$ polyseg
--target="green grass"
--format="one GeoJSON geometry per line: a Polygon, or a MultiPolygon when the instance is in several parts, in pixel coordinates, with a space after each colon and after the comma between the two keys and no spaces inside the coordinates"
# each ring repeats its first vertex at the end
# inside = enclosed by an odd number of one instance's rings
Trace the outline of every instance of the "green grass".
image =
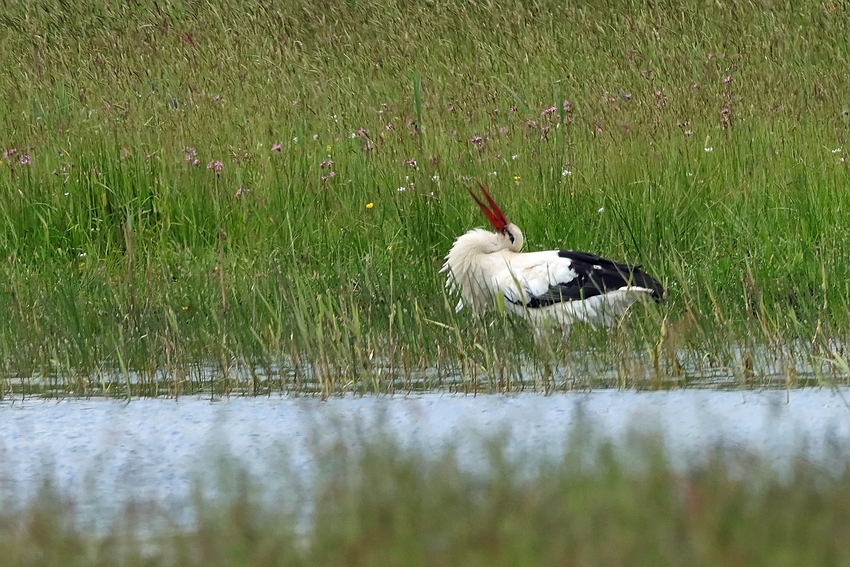
{"type": "Polygon", "coordinates": [[[81,565],[213,566],[272,565],[638,565],[770,565],[843,565],[850,557],[850,506],[846,453],[834,446],[831,468],[810,464],[801,456],[781,473],[759,457],[732,450],[712,449],[687,471],[672,469],[657,437],[636,435],[623,441],[630,447],[624,453],[589,427],[578,426],[561,458],[513,454],[496,438],[479,446],[485,462],[472,473],[454,449],[427,458],[418,448],[402,447],[385,433],[364,440],[355,451],[347,439],[316,452],[316,485],[299,484],[285,461],[259,484],[234,461],[224,460],[217,478],[208,468],[196,489],[190,525],[169,503],[137,501],[112,518],[101,516],[92,528],[74,498],[47,482],[34,500],[0,510],[0,566],[81,565]]]}
{"type": "Polygon", "coordinates": [[[568,388],[605,384],[663,387],[721,374],[741,384],[848,381],[842,346],[850,329],[847,134],[850,123],[846,76],[850,45],[846,7],[829,3],[728,2],[592,3],[566,7],[554,2],[489,4],[288,2],[281,5],[204,2],[97,2],[86,6],[41,0],[6,3],[0,17],[0,144],[6,152],[0,167],[0,311],[3,395],[31,392],[117,395],[317,388],[321,392],[443,387],[467,389],[568,388]],[[641,264],[669,287],[669,300],[659,308],[636,309],[625,332],[613,336],[581,330],[534,345],[523,322],[453,313],[437,272],[454,237],[485,222],[464,190],[474,178],[483,180],[526,236],[528,250],[560,247],[586,250],[641,264]]]}

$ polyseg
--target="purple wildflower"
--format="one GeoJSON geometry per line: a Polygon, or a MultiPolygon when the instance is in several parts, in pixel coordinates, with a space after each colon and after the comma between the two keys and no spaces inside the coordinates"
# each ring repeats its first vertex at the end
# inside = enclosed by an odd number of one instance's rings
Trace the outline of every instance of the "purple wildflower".
{"type": "Polygon", "coordinates": [[[241,187],[236,191],[235,196],[238,197],[239,197],[244,193],[248,192],[250,190],[241,187]]]}
{"type": "Polygon", "coordinates": [[[554,106],[543,110],[541,113],[542,116],[547,116],[553,114],[558,109],[554,106]]]}
{"type": "Polygon", "coordinates": [[[357,134],[359,136],[363,138],[367,138],[369,137],[369,133],[366,129],[362,127],[358,129],[357,134]]]}
{"type": "Polygon", "coordinates": [[[723,80],[724,84],[727,84],[731,82],[732,80],[731,76],[729,75],[727,75],[723,80]]]}
{"type": "Polygon", "coordinates": [[[271,151],[276,151],[280,152],[281,150],[281,143],[277,142],[271,147],[271,151]]]}
{"type": "Polygon", "coordinates": [[[688,129],[684,131],[684,133],[687,137],[688,136],[692,135],[692,130],[688,129]]]}
{"type": "Polygon", "coordinates": [[[217,176],[219,176],[221,171],[223,167],[223,162],[216,160],[211,160],[207,165],[207,169],[213,169],[217,176]]]}
{"type": "Polygon", "coordinates": [[[22,165],[28,165],[31,163],[31,159],[29,155],[27,154],[21,154],[19,158],[19,163],[22,165]]]}
{"type": "Polygon", "coordinates": [[[483,143],[483,140],[481,136],[476,135],[470,138],[470,142],[475,143],[473,144],[479,145],[483,143]]]}
{"type": "Polygon", "coordinates": [[[405,160],[404,164],[415,168],[417,164],[416,160],[414,158],[410,158],[410,159],[405,160]]]}
{"type": "Polygon", "coordinates": [[[326,168],[324,167],[332,168],[334,164],[333,160],[328,159],[321,162],[320,165],[321,168],[326,168]]]}
{"type": "Polygon", "coordinates": [[[16,148],[13,148],[6,150],[2,153],[4,158],[9,158],[9,157],[14,155],[17,151],[17,149],[16,148]]]}

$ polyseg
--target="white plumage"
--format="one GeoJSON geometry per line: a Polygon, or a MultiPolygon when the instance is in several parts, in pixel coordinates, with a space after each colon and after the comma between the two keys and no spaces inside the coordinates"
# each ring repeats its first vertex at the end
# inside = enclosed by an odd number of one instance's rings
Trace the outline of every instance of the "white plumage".
{"type": "Polygon", "coordinates": [[[609,327],[618,322],[631,304],[643,298],[659,301],[664,297],[664,289],[657,281],[636,266],[621,264],[590,254],[565,250],[556,250],[522,253],[524,238],[520,229],[507,220],[484,186],[478,183],[489,207],[470,190],[471,194],[495,230],[473,229],[456,239],[440,272],[447,273],[447,286],[451,292],[460,293],[457,311],[466,306],[479,315],[495,307],[502,297],[506,311],[530,319],[535,325],[550,321],[566,326],[579,321],[609,327]]]}

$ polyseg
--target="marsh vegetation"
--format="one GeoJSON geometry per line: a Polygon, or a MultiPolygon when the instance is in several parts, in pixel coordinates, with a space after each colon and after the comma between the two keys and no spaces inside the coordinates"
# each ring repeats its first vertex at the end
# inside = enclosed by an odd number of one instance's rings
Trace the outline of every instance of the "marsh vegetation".
{"type": "Polygon", "coordinates": [[[580,3],[518,2],[478,5],[436,2],[275,3],[106,1],[78,5],[42,0],[6,4],[0,16],[0,146],[0,309],[1,395],[175,395],[194,392],[375,391],[446,388],[464,391],[553,390],[605,385],[651,388],[721,381],[732,386],[847,382],[844,346],[850,326],[847,136],[850,119],[847,73],[850,31],[845,5],[812,1],[786,5],[741,2],[580,3]],[[642,264],[670,289],[665,305],[634,310],[622,331],[611,335],[582,328],[535,345],[525,324],[496,314],[480,321],[453,310],[437,271],[455,236],[485,223],[463,188],[477,178],[486,184],[525,234],[528,249],[571,248],[642,264]]]}

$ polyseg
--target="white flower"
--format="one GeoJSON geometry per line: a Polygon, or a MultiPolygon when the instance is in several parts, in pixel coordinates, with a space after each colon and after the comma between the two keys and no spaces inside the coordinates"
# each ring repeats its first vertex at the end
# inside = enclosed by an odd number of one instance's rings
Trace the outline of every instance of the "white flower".
{"type": "Polygon", "coordinates": [[[830,152],[834,154],[836,153],[839,153],[843,150],[840,147],[835,149],[834,149],[830,152]]]}
{"type": "Polygon", "coordinates": [[[398,187],[397,190],[398,192],[402,192],[406,191],[406,187],[402,186],[400,187],[398,187]]]}
{"type": "Polygon", "coordinates": [[[292,141],[295,143],[298,143],[298,137],[293,137],[292,141]]]}
{"type": "Polygon", "coordinates": [[[79,255],[80,258],[84,258],[88,255],[84,252],[83,252],[79,254],[79,255]]]}
{"type": "Polygon", "coordinates": [[[707,146],[705,148],[704,146],[704,151],[707,152],[711,152],[713,151],[713,147],[707,146]]]}
{"type": "Polygon", "coordinates": [[[692,177],[693,175],[693,173],[689,172],[688,171],[686,175],[689,177],[692,177]]]}
{"type": "Polygon", "coordinates": [[[604,212],[604,207],[600,207],[597,212],[600,213],[604,212]]]}
{"type": "Polygon", "coordinates": [[[572,173],[570,170],[566,170],[566,169],[562,171],[562,177],[566,177],[567,176],[572,175],[572,173]]]}
{"type": "Polygon", "coordinates": [[[512,155],[511,158],[512,160],[516,160],[518,157],[518,155],[512,155]]]}
{"type": "Polygon", "coordinates": [[[431,177],[431,179],[432,181],[439,182],[440,178],[438,174],[436,174],[431,177]]]}
{"type": "Polygon", "coordinates": [[[318,139],[319,135],[317,134],[313,134],[312,138],[314,141],[318,139]]]}
{"type": "Polygon", "coordinates": [[[356,138],[356,133],[352,132],[350,135],[351,139],[356,138]]]}
{"type": "Polygon", "coordinates": [[[491,176],[495,176],[498,174],[496,173],[498,172],[494,171],[490,173],[491,176]]]}

